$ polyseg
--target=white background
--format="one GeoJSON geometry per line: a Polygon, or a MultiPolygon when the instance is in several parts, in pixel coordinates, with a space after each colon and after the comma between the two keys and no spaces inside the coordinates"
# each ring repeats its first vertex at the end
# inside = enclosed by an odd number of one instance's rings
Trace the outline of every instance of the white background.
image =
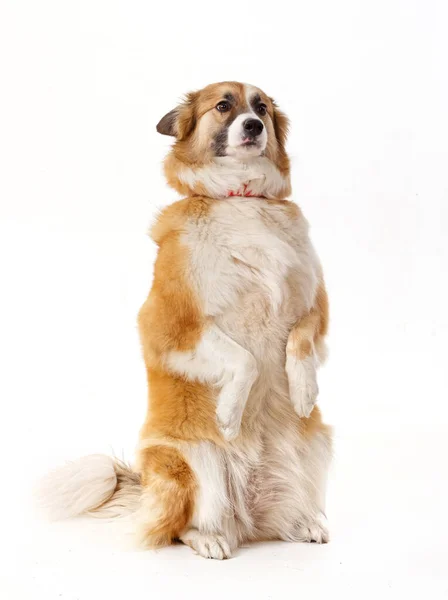
{"type": "Polygon", "coordinates": [[[2,549],[0,597],[10,599],[218,598],[276,599],[336,595],[359,598],[444,597],[448,592],[446,569],[448,421],[447,395],[448,71],[447,5],[441,0],[315,0],[235,2],[120,0],[2,0],[0,12],[0,237],[1,453],[0,488],[2,549]],[[256,84],[275,97],[292,121],[289,149],[292,158],[294,196],[312,225],[312,236],[324,265],[331,303],[330,360],[320,376],[320,406],[336,431],[336,452],[327,503],[333,541],[325,547],[271,543],[240,550],[235,558],[224,563],[203,560],[181,546],[153,553],[135,551],[121,525],[84,521],[51,525],[38,522],[30,512],[29,492],[35,478],[60,462],[88,453],[113,451],[131,458],[145,411],[147,390],[134,319],[151,283],[154,249],[145,232],[157,209],[177,198],[165,185],[160,166],[170,140],[156,135],[155,124],[185,92],[227,78],[256,84]]]}

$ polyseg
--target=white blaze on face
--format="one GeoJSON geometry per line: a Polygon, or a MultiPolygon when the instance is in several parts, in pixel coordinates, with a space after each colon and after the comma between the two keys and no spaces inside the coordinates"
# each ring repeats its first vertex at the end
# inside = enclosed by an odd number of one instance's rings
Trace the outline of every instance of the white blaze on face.
{"type": "Polygon", "coordinates": [[[259,156],[265,151],[267,143],[267,130],[263,123],[263,130],[254,140],[257,144],[248,146],[244,145],[243,141],[246,137],[243,125],[247,119],[255,119],[262,122],[260,118],[254,111],[251,104],[252,98],[258,93],[256,89],[249,85],[245,85],[245,90],[247,111],[241,114],[233,121],[228,130],[228,140],[227,155],[238,157],[259,156]]]}

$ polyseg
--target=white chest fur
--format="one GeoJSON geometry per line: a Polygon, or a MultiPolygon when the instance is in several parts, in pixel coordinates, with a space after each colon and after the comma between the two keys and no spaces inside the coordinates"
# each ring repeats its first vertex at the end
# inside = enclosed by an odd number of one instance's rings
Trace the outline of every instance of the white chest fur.
{"type": "MultiPolygon", "coordinates": [[[[270,337],[265,328],[289,326],[312,306],[320,268],[315,252],[309,240],[307,223],[300,213],[295,217],[287,203],[276,203],[258,198],[244,198],[238,197],[215,202],[206,221],[191,223],[184,239],[190,250],[190,275],[199,294],[205,314],[219,319],[229,333],[243,339],[249,335],[256,346],[259,335],[265,340],[270,337]]],[[[247,339],[244,344],[247,348],[247,339]]]]}

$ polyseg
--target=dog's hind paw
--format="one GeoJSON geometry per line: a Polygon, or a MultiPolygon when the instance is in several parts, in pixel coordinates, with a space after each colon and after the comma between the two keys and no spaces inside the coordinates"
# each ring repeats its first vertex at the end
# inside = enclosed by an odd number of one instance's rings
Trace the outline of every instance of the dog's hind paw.
{"type": "Polygon", "coordinates": [[[328,543],[329,539],[329,533],[327,527],[318,519],[297,524],[294,536],[297,542],[314,542],[320,544],[328,543]]]}
{"type": "Polygon", "coordinates": [[[231,551],[230,546],[225,537],[221,535],[205,534],[200,533],[197,529],[190,529],[180,537],[182,542],[190,547],[199,555],[205,558],[223,560],[231,557],[231,551]]]}

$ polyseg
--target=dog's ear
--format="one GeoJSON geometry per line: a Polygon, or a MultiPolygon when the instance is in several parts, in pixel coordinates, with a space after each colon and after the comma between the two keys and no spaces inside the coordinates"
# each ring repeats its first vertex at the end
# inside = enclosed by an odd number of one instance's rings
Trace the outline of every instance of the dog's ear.
{"type": "Polygon", "coordinates": [[[278,142],[281,149],[284,150],[289,129],[289,120],[285,114],[279,109],[274,100],[272,100],[274,110],[274,114],[273,123],[276,136],[278,142]]]}
{"type": "Polygon", "coordinates": [[[158,133],[165,135],[174,136],[176,135],[175,123],[177,119],[177,109],[173,109],[173,110],[166,114],[159,122],[156,127],[158,133]]]}
{"type": "Polygon", "coordinates": [[[193,92],[188,94],[183,102],[177,107],[165,115],[159,122],[156,128],[158,132],[162,134],[176,137],[176,139],[181,140],[185,139],[191,132],[194,128],[196,123],[196,109],[197,93],[193,92]]]}

